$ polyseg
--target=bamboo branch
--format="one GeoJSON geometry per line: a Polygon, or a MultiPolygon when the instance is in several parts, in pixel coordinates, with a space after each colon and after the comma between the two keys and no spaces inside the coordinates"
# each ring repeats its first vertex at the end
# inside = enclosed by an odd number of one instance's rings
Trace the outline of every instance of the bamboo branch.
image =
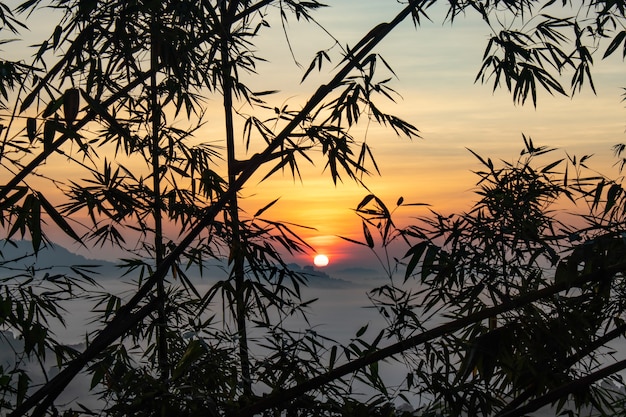
{"type": "Polygon", "coordinates": [[[626,368],[626,360],[622,360],[605,367],[597,371],[563,385],[550,391],[544,395],[529,402],[525,405],[510,411],[498,414],[494,417],[518,417],[525,416],[529,413],[536,411],[542,407],[551,404],[567,395],[589,386],[595,382],[618,372],[626,368]]]}

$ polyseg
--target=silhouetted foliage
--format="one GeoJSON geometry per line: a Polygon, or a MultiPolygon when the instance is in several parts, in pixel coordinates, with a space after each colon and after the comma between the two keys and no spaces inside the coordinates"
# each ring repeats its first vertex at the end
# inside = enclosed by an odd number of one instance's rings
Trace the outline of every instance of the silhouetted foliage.
{"type": "Polygon", "coordinates": [[[404,260],[404,279],[373,290],[370,298],[389,322],[386,337],[417,348],[402,350],[408,368],[405,392],[431,399],[424,407],[423,413],[437,412],[446,415],[524,415],[552,403],[557,411],[578,412],[586,404],[607,415],[623,414],[622,382],[618,372],[626,367],[610,346],[622,338],[624,327],[623,306],[624,300],[624,206],[615,199],[616,191],[602,188],[602,184],[610,182],[621,190],[621,185],[608,179],[581,175],[589,158],[560,158],[539,166],[537,161],[556,150],[545,147],[535,147],[531,139],[524,137],[525,146],[517,163],[503,161],[499,164],[472,151],[485,169],[477,172],[477,201],[469,212],[449,215],[433,212],[407,228],[394,228],[390,212],[381,201],[369,195],[357,209],[367,224],[376,219],[383,248],[399,240],[409,245],[404,260]],[[592,211],[578,215],[588,226],[581,227],[580,222],[564,223],[565,211],[558,208],[564,199],[587,205],[592,211]],[[422,336],[431,332],[430,327],[442,321],[450,321],[433,330],[448,326],[449,331],[427,339],[422,336]],[[610,377],[616,380],[607,386],[597,383],[610,377]],[[543,291],[543,297],[531,297],[543,291]]]}
{"type": "MultiPolygon", "coordinates": [[[[298,110],[271,103],[274,85],[257,92],[245,83],[261,59],[254,44],[275,17],[286,29],[289,18],[315,23],[314,12],[325,5],[313,0],[202,1],[28,0],[13,9],[0,3],[2,29],[18,35],[28,15],[46,7],[60,14],[51,36],[35,46],[32,63],[0,61],[0,103],[9,114],[1,127],[0,164],[5,182],[0,189],[0,220],[9,246],[14,237],[30,237],[33,249],[25,268],[21,259],[1,258],[0,324],[20,338],[13,365],[0,367],[0,407],[10,415],[56,415],[59,395],[82,370],[91,377],[91,389],[104,399],[101,411],[80,404],[64,405],[63,413],[126,415],[402,415],[378,370],[378,361],[401,356],[407,368],[406,392],[423,397],[420,415],[521,415],[549,402],[563,410],[570,394],[576,411],[589,404],[600,410],[619,410],[611,393],[593,383],[624,368],[623,361],[598,369],[605,344],[623,335],[622,296],[624,194],[620,182],[598,175],[582,176],[588,157],[558,159],[537,167],[536,158],[553,152],[526,139],[519,162],[500,166],[472,151],[481,163],[476,204],[471,212],[448,216],[434,212],[411,226],[397,227],[384,201],[370,194],[355,208],[363,220],[364,242],[381,261],[391,281],[369,295],[389,324],[369,341],[365,325],[347,346],[339,346],[313,331],[294,332],[285,326],[286,318],[303,314],[311,302],[301,296],[307,278],[284,263],[281,254],[310,249],[297,233],[299,227],[265,217],[278,202],[273,198],[252,216],[241,209],[241,192],[255,174],[267,181],[281,171],[300,178],[300,164],[312,162],[311,153],[318,150],[334,183],[347,178],[360,183],[369,171],[379,171],[368,143],[352,136],[355,124],[373,120],[410,139],[420,133],[411,123],[384,112],[380,103],[397,97],[387,78],[378,79],[376,69],[394,75],[392,68],[373,48],[401,22],[411,17],[417,28],[431,8],[444,3],[451,23],[468,13],[478,13],[491,32],[476,80],[507,88],[516,103],[537,102],[539,89],[564,95],[588,85],[595,92],[591,70],[596,51],[607,57],[626,48],[623,5],[607,1],[582,2],[580,7],[567,1],[407,1],[393,19],[376,26],[354,45],[320,50],[303,71],[302,81],[331,62],[337,68],[298,110]],[[91,268],[78,264],[68,273],[50,275],[37,267],[36,253],[49,243],[48,227],[55,227],[82,245],[111,245],[126,252],[120,275],[137,285],[127,298],[97,289],[91,268]],[[63,321],[60,302],[71,297],[94,301],[99,330],[87,335],[84,350],[68,348],[50,330],[63,321]],[[561,198],[587,202],[586,227],[572,227],[562,222],[550,209],[561,198]],[[202,271],[208,259],[224,262],[224,277],[203,290],[188,276],[190,267],[202,271]],[[204,137],[208,100],[220,101],[224,142],[215,142],[204,137]],[[351,375],[375,389],[378,394],[362,402],[351,396],[351,375]],[[55,158],[81,174],[62,177],[47,171],[45,162],[55,158]],[[44,363],[52,351],[61,371],[48,376],[44,363]],[[393,260],[392,244],[409,244],[405,258],[393,260]],[[30,365],[37,362],[46,380],[34,385],[30,365]],[[406,271],[402,283],[395,282],[399,269],[406,271]],[[431,328],[430,319],[450,321],[431,328]],[[251,115],[238,111],[244,105],[251,115]]],[[[399,199],[395,208],[413,205],[399,199]]]]}

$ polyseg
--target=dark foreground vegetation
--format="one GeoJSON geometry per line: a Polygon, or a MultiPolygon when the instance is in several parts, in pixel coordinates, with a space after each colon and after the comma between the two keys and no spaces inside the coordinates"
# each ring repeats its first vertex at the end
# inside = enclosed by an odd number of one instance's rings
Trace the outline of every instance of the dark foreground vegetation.
{"type": "MultiPolygon", "coordinates": [[[[483,168],[477,172],[476,203],[469,212],[450,215],[434,213],[401,228],[392,221],[396,208],[413,206],[399,199],[394,207],[369,194],[355,209],[363,221],[363,244],[382,260],[390,281],[369,293],[373,303],[389,324],[378,332],[364,327],[343,347],[312,331],[293,332],[282,325],[288,316],[303,315],[315,305],[300,296],[307,279],[284,262],[280,253],[307,251],[308,245],[297,236],[298,227],[269,218],[275,199],[252,215],[242,210],[242,188],[286,171],[299,178],[300,166],[319,153],[332,180],[360,180],[377,167],[367,143],[350,132],[361,121],[374,121],[409,139],[420,133],[414,125],[382,110],[382,103],[397,98],[389,83],[394,71],[374,49],[401,21],[412,18],[417,30],[434,7],[445,7],[452,22],[470,13],[480,16],[491,33],[477,80],[509,90],[516,104],[536,103],[539,90],[565,96],[593,86],[592,60],[626,52],[625,6],[619,1],[427,1],[393,2],[399,13],[370,31],[353,46],[331,38],[303,69],[303,80],[328,68],[337,67],[297,110],[273,102],[275,85],[259,91],[248,86],[260,58],[254,48],[269,24],[282,25],[298,20],[314,24],[318,1],[229,0],[169,1],[29,0],[13,8],[0,2],[3,35],[7,40],[25,31],[29,14],[54,10],[59,19],[48,37],[35,46],[32,62],[0,60],[0,90],[4,113],[0,151],[0,217],[4,239],[29,238],[34,254],[46,245],[53,229],[85,245],[113,245],[127,253],[119,273],[137,282],[136,292],[125,299],[97,288],[92,269],[82,264],[56,275],[38,266],[36,256],[21,258],[1,257],[0,319],[6,340],[16,337],[12,359],[0,364],[0,407],[3,415],[164,415],[190,416],[313,415],[523,416],[546,405],[567,416],[591,408],[606,415],[624,415],[623,397],[599,381],[619,382],[626,362],[610,347],[623,339],[626,259],[625,194],[620,181],[596,173],[589,156],[567,156],[523,137],[523,149],[516,163],[497,162],[475,153],[483,168]],[[64,322],[60,302],[81,297],[94,304],[99,329],[86,335],[84,346],[67,346],[50,331],[64,322]],[[188,267],[200,268],[208,259],[228,259],[226,277],[201,293],[187,276],[188,267]],[[86,376],[98,407],[81,400],[62,404],[58,399],[71,381],[86,376]],[[388,387],[378,371],[381,360],[400,361],[407,370],[401,387],[388,387]],[[198,137],[201,127],[218,119],[225,140],[218,143],[198,137]],[[352,396],[355,381],[371,386],[373,394],[367,398],[352,396]],[[38,380],[51,356],[60,370],[38,380]],[[220,102],[221,115],[205,113],[208,100],[220,102]],[[54,160],[68,165],[68,175],[47,168],[54,160]],[[562,201],[576,203],[576,216],[567,216],[562,201]],[[401,399],[413,402],[414,412],[397,410],[401,399]],[[177,235],[165,232],[175,223],[177,235]]],[[[616,161],[620,166],[624,145],[615,145],[616,161]]]]}

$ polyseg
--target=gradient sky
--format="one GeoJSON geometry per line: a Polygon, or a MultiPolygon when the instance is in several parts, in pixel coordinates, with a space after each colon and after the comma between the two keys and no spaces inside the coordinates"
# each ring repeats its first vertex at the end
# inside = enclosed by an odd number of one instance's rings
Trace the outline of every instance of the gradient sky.
{"type": "MultiPolygon", "coordinates": [[[[454,23],[444,22],[442,8],[433,8],[432,22],[427,21],[416,29],[409,20],[396,30],[376,49],[399,75],[392,85],[403,97],[387,110],[409,121],[420,129],[422,139],[410,141],[396,136],[392,130],[369,125],[367,140],[374,151],[383,176],[371,176],[366,181],[370,190],[383,198],[391,208],[401,195],[408,202],[428,203],[437,211],[448,213],[467,209],[473,200],[472,190],[477,179],[470,171],[481,167],[466,147],[495,160],[500,158],[514,162],[523,146],[522,134],[531,137],[536,145],[547,145],[561,149],[552,158],[564,158],[566,150],[570,155],[594,154],[591,165],[602,172],[608,173],[614,161],[610,146],[624,141],[625,120],[621,94],[623,82],[620,58],[602,62],[598,56],[594,73],[597,96],[587,89],[571,98],[540,93],[537,108],[530,101],[524,106],[514,104],[511,94],[503,89],[492,91],[492,86],[474,82],[490,32],[486,24],[473,15],[454,23]]],[[[254,189],[261,195],[278,195],[284,190],[280,205],[288,220],[317,227],[310,239],[318,250],[341,260],[361,255],[354,247],[345,246],[333,236],[338,234],[361,240],[360,221],[351,211],[368,192],[348,182],[334,186],[328,176],[321,175],[322,164],[305,176],[303,184],[295,183],[288,177],[273,180],[254,189]]],[[[391,20],[402,6],[394,2],[339,0],[328,2],[332,6],[318,13],[319,21],[345,44],[354,44],[360,36],[378,23],[391,20]]],[[[308,97],[316,83],[329,78],[324,71],[310,82],[298,84],[302,73],[294,65],[276,24],[273,33],[277,40],[273,41],[268,73],[279,74],[287,103],[308,97]]],[[[294,51],[309,48],[310,54],[296,52],[296,59],[306,68],[313,53],[330,45],[323,34],[293,23],[289,26],[294,51]]],[[[426,214],[426,208],[403,208],[399,212],[401,223],[410,222],[410,217],[426,214]]],[[[354,134],[356,138],[364,138],[364,130],[354,134]]],[[[562,78],[563,86],[569,86],[569,78],[562,78]]]]}
{"type": "MultiPolygon", "coordinates": [[[[452,26],[443,20],[442,8],[432,11],[432,20],[415,29],[409,20],[398,28],[376,49],[392,67],[398,76],[391,86],[403,96],[385,109],[411,122],[420,130],[422,138],[411,141],[396,136],[392,130],[364,124],[352,130],[356,139],[361,140],[366,137],[376,156],[382,175],[366,179],[369,188],[392,206],[401,195],[408,202],[428,203],[437,211],[448,213],[468,209],[473,197],[471,191],[477,179],[469,172],[480,167],[466,147],[493,159],[515,160],[523,146],[522,133],[532,138],[536,145],[547,145],[560,148],[559,158],[568,154],[595,154],[590,165],[607,174],[613,163],[611,146],[624,141],[625,116],[621,98],[623,82],[620,58],[601,62],[599,51],[594,72],[597,96],[586,90],[572,98],[540,94],[537,109],[529,102],[525,106],[515,105],[510,94],[503,90],[492,91],[492,85],[474,84],[490,29],[474,15],[458,20],[452,26]]],[[[335,186],[329,176],[323,173],[323,161],[318,158],[315,166],[304,170],[302,183],[286,174],[259,184],[253,180],[241,193],[248,198],[243,205],[251,213],[279,196],[281,201],[267,213],[268,217],[314,227],[316,231],[301,232],[317,250],[328,255],[332,265],[372,264],[370,256],[365,262],[362,252],[342,241],[338,235],[361,240],[360,221],[352,210],[368,192],[347,180],[335,186]]],[[[334,66],[328,65],[301,84],[300,79],[316,51],[330,47],[333,42],[319,29],[291,18],[287,31],[300,68],[295,64],[278,21],[272,21],[272,27],[262,32],[257,53],[269,61],[258,66],[259,75],[249,79],[252,89],[281,89],[280,93],[269,99],[272,105],[288,105],[295,110],[310,96],[319,83],[331,78],[334,66]]],[[[329,7],[316,13],[319,23],[326,27],[343,45],[354,45],[362,35],[378,23],[391,20],[402,7],[396,1],[328,0],[329,7]]],[[[198,136],[198,141],[220,139],[221,126],[216,126],[209,111],[209,124],[198,136]]],[[[36,14],[27,22],[33,30],[28,36],[35,39],[46,32],[42,14],[36,14]]],[[[410,217],[426,214],[425,208],[406,208],[399,211],[400,225],[410,221],[410,217]]],[[[6,44],[2,54],[24,53],[25,49],[15,49],[17,44],[6,44]]],[[[62,173],[65,167],[60,165],[48,169],[62,173]]],[[[294,259],[300,263],[311,262],[308,257],[294,259]]],[[[89,256],[102,255],[103,251],[93,251],[89,256]]],[[[215,96],[209,106],[220,104],[215,96]]],[[[331,51],[338,57],[339,52],[336,48],[331,51]]],[[[563,84],[568,86],[568,78],[563,78],[563,84]]]]}

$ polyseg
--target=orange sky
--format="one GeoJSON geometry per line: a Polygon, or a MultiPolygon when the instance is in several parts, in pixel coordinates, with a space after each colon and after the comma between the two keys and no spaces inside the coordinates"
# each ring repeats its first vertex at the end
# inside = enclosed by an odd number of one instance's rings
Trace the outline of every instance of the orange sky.
{"type": "MultiPolygon", "coordinates": [[[[396,30],[378,49],[399,76],[392,85],[403,97],[395,104],[389,103],[387,110],[413,123],[420,129],[422,138],[411,141],[396,136],[392,130],[370,125],[367,130],[367,141],[375,153],[383,176],[371,176],[366,181],[371,190],[392,206],[401,195],[408,202],[430,203],[434,209],[445,213],[466,209],[472,201],[471,191],[476,179],[469,171],[478,168],[477,160],[465,149],[470,148],[482,155],[514,161],[522,147],[522,133],[533,138],[536,144],[558,147],[572,154],[595,153],[593,167],[607,173],[613,161],[610,146],[624,141],[625,116],[621,99],[622,76],[620,60],[598,61],[595,69],[596,97],[587,90],[572,98],[541,95],[536,109],[528,102],[524,107],[515,104],[507,91],[492,92],[491,85],[474,84],[489,31],[477,18],[457,22],[453,27],[442,23],[441,16],[433,16],[434,23],[427,22],[416,30],[409,22],[396,30]]],[[[362,253],[339,239],[337,235],[360,239],[360,222],[352,210],[368,192],[347,180],[337,186],[322,172],[323,161],[316,159],[316,166],[303,170],[303,182],[295,181],[286,173],[259,184],[253,180],[241,193],[248,198],[243,205],[250,214],[278,196],[282,199],[266,216],[317,228],[314,232],[303,230],[302,234],[318,251],[328,254],[332,262],[358,263],[362,253]]],[[[288,26],[297,59],[304,68],[298,68],[290,55],[279,24],[267,30],[259,45],[258,53],[269,61],[258,66],[259,75],[249,79],[252,89],[281,89],[269,104],[299,108],[320,82],[330,79],[333,69],[332,64],[300,85],[300,80],[314,53],[333,45],[321,31],[294,21],[288,26]]],[[[391,19],[402,6],[393,2],[335,0],[327,2],[333,6],[320,12],[319,19],[343,44],[353,44],[362,34],[381,21],[391,19]]],[[[210,113],[207,126],[199,132],[197,140],[222,139],[221,116],[210,113]]],[[[66,163],[57,158],[46,167],[47,172],[61,175],[68,174],[66,163]]],[[[403,222],[410,221],[410,217],[427,213],[424,208],[405,208],[399,214],[403,222]]],[[[35,14],[28,25],[37,29],[30,36],[44,33],[35,14]]],[[[365,125],[361,125],[351,132],[359,141],[365,138],[365,125]]],[[[209,105],[219,110],[219,97],[214,97],[209,105]]],[[[96,250],[87,255],[94,257],[108,252],[96,250]]],[[[12,44],[6,44],[3,53],[11,53],[12,44]]],[[[299,263],[311,262],[310,258],[296,258],[299,263]]]]}
{"type": "MultiPolygon", "coordinates": [[[[596,95],[589,91],[583,91],[573,97],[555,97],[540,92],[536,110],[530,102],[523,106],[514,104],[510,93],[502,90],[492,91],[492,86],[474,83],[489,32],[486,26],[475,18],[458,22],[452,27],[434,18],[434,23],[426,23],[416,30],[408,23],[398,29],[377,49],[398,75],[392,86],[403,96],[396,104],[389,104],[388,111],[413,123],[420,129],[422,138],[411,141],[396,137],[393,131],[370,125],[366,139],[375,152],[382,174],[365,180],[369,188],[392,206],[401,195],[408,202],[430,203],[433,209],[446,213],[467,209],[473,200],[472,189],[477,179],[470,171],[480,167],[477,160],[465,149],[470,148],[482,155],[514,162],[523,146],[522,134],[532,137],[536,145],[547,145],[561,149],[553,158],[565,157],[565,150],[571,155],[595,154],[590,165],[607,174],[614,162],[611,146],[624,140],[625,120],[622,99],[622,60],[597,61],[595,71],[596,95]]],[[[305,176],[304,183],[293,183],[290,178],[273,178],[272,183],[257,186],[258,195],[283,195],[280,204],[274,211],[284,210],[283,218],[317,227],[319,231],[312,234],[311,241],[320,250],[343,259],[355,248],[347,248],[332,236],[339,234],[361,240],[360,222],[351,211],[367,192],[350,183],[334,186],[329,178],[322,177],[319,166],[305,176]]],[[[345,0],[334,2],[323,14],[325,21],[338,25],[340,34],[349,42],[357,38],[357,28],[371,27],[378,21],[389,20],[393,13],[388,6],[376,6],[377,2],[357,2],[345,0]],[[358,11],[348,27],[342,18],[348,10],[358,11]]],[[[281,61],[264,64],[281,77],[282,94],[289,104],[305,98],[316,82],[323,82],[326,73],[298,86],[301,71],[295,71],[285,50],[276,49],[281,61]]],[[[404,222],[427,212],[425,208],[404,208],[398,213],[404,222]]],[[[301,35],[299,48],[313,37],[301,35]]],[[[307,56],[296,55],[306,68],[307,56]]],[[[568,79],[563,77],[563,85],[568,86],[568,79]]]]}

